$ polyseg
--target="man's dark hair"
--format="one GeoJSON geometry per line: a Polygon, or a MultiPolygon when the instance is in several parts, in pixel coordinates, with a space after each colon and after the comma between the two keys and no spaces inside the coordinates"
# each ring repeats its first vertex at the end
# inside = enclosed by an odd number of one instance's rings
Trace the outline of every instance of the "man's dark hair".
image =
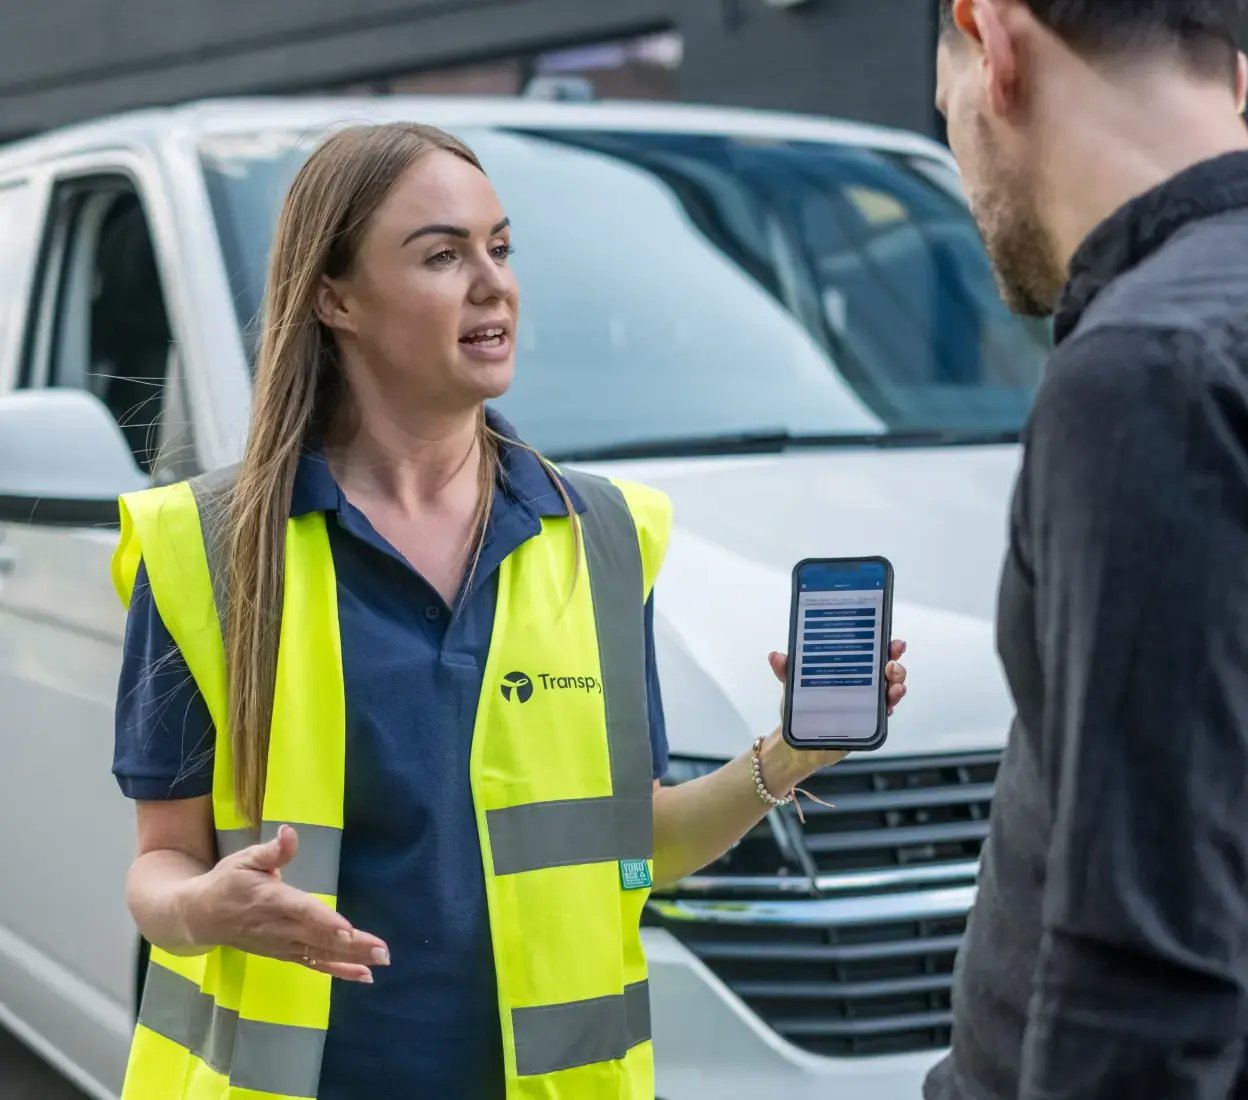
{"type": "MultiPolygon", "coordinates": [[[[1245,0],[1025,0],[1035,16],[1073,49],[1087,55],[1119,55],[1155,47],[1177,46],[1196,70],[1209,76],[1234,73],[1244,16],[1245,0]]],[[[939,0],[942,31],[952,30],[952,0],[939,0]]]]}

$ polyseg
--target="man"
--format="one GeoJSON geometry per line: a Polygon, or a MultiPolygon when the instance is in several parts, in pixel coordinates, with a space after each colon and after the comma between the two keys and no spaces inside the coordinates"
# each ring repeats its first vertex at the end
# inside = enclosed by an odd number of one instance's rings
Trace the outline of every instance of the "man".
{"type": "Polygon", "coordinates": [[[1245,63],[1237,48],[1241,5],[1233,0],[943,0],[938,100],[1006,299],[1023,314],[1055,314],[1056,349],[1027,428],[1000,597],[999,647],[1018,713],[1000,773],[977,902],[956,969],[954,1050],[926,1081],[928,1100],[1225,1100],[1248,1097],[1248,134],[1238,113],[1245,93],[1245,63]]]}

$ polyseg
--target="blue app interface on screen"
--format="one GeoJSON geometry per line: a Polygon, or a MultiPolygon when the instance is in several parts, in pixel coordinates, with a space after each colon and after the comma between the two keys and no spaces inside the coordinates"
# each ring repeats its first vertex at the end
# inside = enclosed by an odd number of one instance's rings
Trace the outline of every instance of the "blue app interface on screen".
{"type": "Polygon", "coordinates": [[[884,565],[876,561],[803,565],[798,576],[796,652],[790,728],[793,738],[804,741],[866,740],[876,734],[886,575],[884,565]]]}

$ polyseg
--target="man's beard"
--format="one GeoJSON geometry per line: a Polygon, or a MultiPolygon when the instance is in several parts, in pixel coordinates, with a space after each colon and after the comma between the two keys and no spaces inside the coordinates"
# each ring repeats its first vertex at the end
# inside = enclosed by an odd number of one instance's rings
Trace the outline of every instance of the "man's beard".
{"type": "Polygon", "coordinates": [[[990,213],[976,211],[984,241],[1002,297],[1009,308],[1016,313],[1028,317],[1048,317],[1055,311],[1064,285],[1064,276],[1052,256],[1048,240],[1029,204],[1006,202],[990,213]]]}
{"type": "Polygon", "coordinates": [[[993,185],[977,187],[968,199],[993,267],[1001,294],[1010,309],[1023,316],[1047,317],[1055,311],[1066,279],[1039,217],[1036,200],[1026,175],[1002,164],[987,133],[981,130],[981,155],[993,178],[993,185]]]}

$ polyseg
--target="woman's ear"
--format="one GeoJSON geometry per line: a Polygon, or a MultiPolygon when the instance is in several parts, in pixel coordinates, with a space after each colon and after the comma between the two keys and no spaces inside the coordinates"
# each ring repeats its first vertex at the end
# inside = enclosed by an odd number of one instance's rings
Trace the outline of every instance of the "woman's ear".
{"type": "Polygon", "coordinates": [[[314,299],[314,309],[319,320],[333,331],[353,331],[353,318],[342,286],[335,280],[326,275],[322,275],[318,283],[314,299]]]}

